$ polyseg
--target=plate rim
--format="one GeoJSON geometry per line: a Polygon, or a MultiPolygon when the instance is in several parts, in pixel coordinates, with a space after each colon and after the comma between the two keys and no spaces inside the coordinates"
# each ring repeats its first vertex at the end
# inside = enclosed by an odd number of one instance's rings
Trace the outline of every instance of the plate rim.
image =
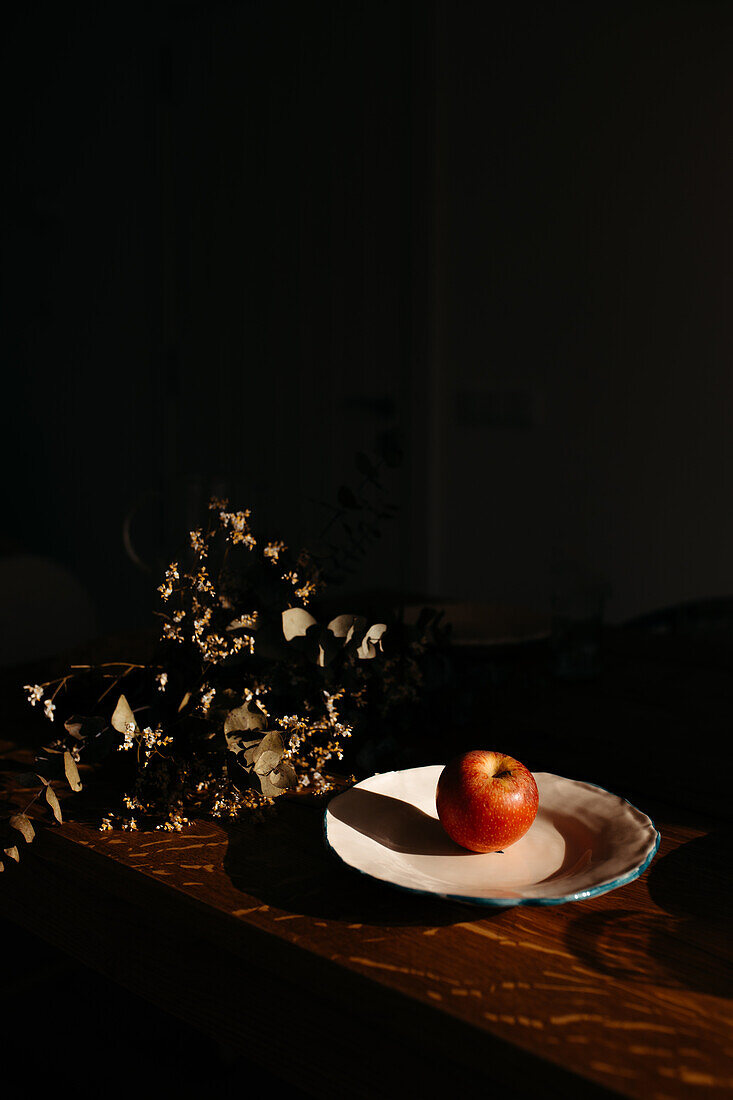
{"type": "MultiPolygon", "coordinates": [[[[327,849],[342,865],[365,877],[406,893],[469,905],[493,908],[509,908],[521,906],[554,906],[599,896],[636,880],[647,870],[657,853],[662,839],[661,833],[653,819],[624,797],[597,784],[548,772],[533,772],[532,774],[547,774],[563,780],[597,790],[620,800],[630,807],[634,812],[647,820],[654,831],[655,839],[651,849],[642,862],[624,874],[606,883],[554,897],[506,898],[477,897],[470,895],[438,892],[393,882],[379,877],[346,861],[335,848],[328,837],[328,817],[330,802],[349,791],[341,791],[331,797],[324,811],[322,819],[322,832],[327,849]]],[[[433,764],[373,773],[347,789],[352,790],[368,780],[380,775],[399,774],[425,767],[446,766],[433,764]]]]}

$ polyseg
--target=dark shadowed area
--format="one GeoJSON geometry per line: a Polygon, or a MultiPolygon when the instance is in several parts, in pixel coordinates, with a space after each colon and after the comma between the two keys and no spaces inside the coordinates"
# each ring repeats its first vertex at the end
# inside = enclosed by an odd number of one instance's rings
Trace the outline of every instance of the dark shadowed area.
{"type": "MultiPolygon", "coordinates": [[[[375,463],[394,516],[369,533],[369,554],[287,642],[318,654],[331,615],[363,614],[368,665],[396,606],[414,626],[426,605],[443,611],[458,645],[433,648],[389,674],[373,723],[338,766],[361,775],[438,763],[488,742],[532,767],[603,786],[664,821],[661,857],[621,894],[521,915],[420,900],[337,864],[313,815],[308,831],[288,804],[263,843],[235,825],[187,872],[170,835],[151,831],[130,865],[85,840],[33,848],[52,885],[4,862],[28,889],[25,912],[0,888],[0,994],[13,1032],[5,1064],[19,1064],[28,1083],[93,1080],[97,1093],[242,1096],[287,1081],[291,1097],[365,1095],[388,1035],[408,1092],[415,1062],[402,1057],[402,1015],[428,1078],[435,1039],[449,1046],[448,1073],[495,1072],[512,1046],[529,1088],[512,1096],[683,1095],[688,1084],[730,1088],[714,1059],[730,1051],[722,998],[729,996],[730,779],[708,748],[729,735],[733,695],[733,323],[733,4],[728,0],[536,0],[496,3],[486,0],[36,0],[5,11],[0,47],[3,171],[0,177],[0,360],[4,385],[0,511],[0,751],[48,734],[48,722],[23,697],[50,684],[45,662],[129,660],[115,687],[156,644],[157,586],[216,496],[251,514],[254,533],[298,548],[335,535],[334,501],[348,513],[375,463]],[[166,915],[188,889],[192,927],[176,941],[166,915]],[[302,1060],[290,1065],[279,1012],[297,1019],[302,1060]],[[215,1018],[231,1003],[221,1029],[195,1030],[186,997],[215,1018]],[[444,966],[447,995],[420,986],[444,966]],[[279,951],[294,928],[278,971],[259,950],[279,951]],[[490,1037],[474,1063],[460,1047],[490,1037]],[[330,1060],[328,1089],[309,1066],[330,1060]],[[667,1069],[681,1057],[692,1059],[678,1080],[667,1069]],[[211,942],[197,931],[208,906],[211,942]],[[289,958],[308,961],[291,977],[289,958]]],[[[389,851],[426,856],[453,844],[420,809],[358,788],[337,812],[389,851]]],[[[199,679],[177,708],[209,707],[215,692],[199,679]]],[[[342,657],[355,623],[328,638],[342,657]]],[[[285,649],[278,610],[271,645],[285,649]]],[[[114,726],[130,748],[134,722],[114,726]]],[[[231,729],[262,732],[263,716],[231,729]]],[[[568,843],[560,871],[581,858],[568,843]]]]}
{"type": "MultiPolygon", "coordinates": [[[[291,3],[19,4],[7,18],[3,43],[2,353],[6,383],[1,590],[15,626],[45,613],[50,650],[100,631],[133,629],[148,622],[158,575],[214,491],[253,511],[261,526],[295,541],[313,538],[340,484],[354,481],[353,454],[377,451],[387,432],[398,432],[405,457],[389,486],[401,509],[353,586],[548,609],[559,599],[600,600],[612,620],[731,591],[731,339],[726,290],[730,277],[733,8],[727,3],[291,3]]],[[[39,644],[25,629],[28,657],[39,644]]]]}

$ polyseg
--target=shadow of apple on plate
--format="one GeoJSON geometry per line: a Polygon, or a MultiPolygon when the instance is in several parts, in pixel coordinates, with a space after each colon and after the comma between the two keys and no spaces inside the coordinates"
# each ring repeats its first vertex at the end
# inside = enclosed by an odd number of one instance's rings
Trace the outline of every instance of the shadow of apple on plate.
{"type": "Polygon", "coordinates": [[[473,854],[450,838],[438,819],[431,816],[413,804],[386,794],[356,787],[350,791],[348,800],[334,800],[331,804],[330,811],[335,818],[388,849],[405,854],[439,856],[469,856],[473,854]]]}

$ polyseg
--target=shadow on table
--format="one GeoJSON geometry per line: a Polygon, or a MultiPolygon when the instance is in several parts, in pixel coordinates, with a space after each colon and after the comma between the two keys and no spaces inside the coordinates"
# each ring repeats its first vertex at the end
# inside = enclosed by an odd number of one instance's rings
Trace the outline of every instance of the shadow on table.
{"type": "MultiPolygon", "coordinates": [[[[102,1082],[105,1100],[136,1095],[144,1081],[144,1096],[216,1096],[220,1100],[273,1091],[273,1071],[235,1054],[207,1034],[93,970],[9,920],[0,917],[0,941],[5,945],[0,973],[0,996],[8,1008],[8,1018],[24,1019],[25,1027],[13,1029],[13,1057],[17,1065],[29,1068],[42,1061],[53,1081],[52,1089],[30,1088],[30,1098],[61,1091],[59,1087],[69,1085],[71,1095],[86,1095],[79,1087],[80,1078],[102,1082]]],[[[287,1083],[288,1100],[297,1100],[313,1094],[287,1083]]]]}
{"type": "MultiPolygon", "coordinates": [[[[286,804],[261,832],[261,844],[254,843],[253,826],[239,825],[227,829],[229,841],[223,867],[237,888],[271,906],[323,919],[355,923],[395,926],[444,926],[467,920],[494,916],[503,910],[488,908],[478,910],[474,907],[391,886],[346,866],[326,844],[323,828],[323,810],[286,804]]],[[[428,824],[427,835],[423,830],[426,822],[403,814],[400,805],[392,808],[403,830],[397,850],[434,850],[434,844],[445,845],[442,837],[436,837],[431,818],[424,816],[428,824]]],[[[367,828],[367,807],[361,803],[357,808],[363,828],[367,828]]]]}
{"type": "Polygon", "coordinates": [[[730,933],[730,917],[733,889],[730,871],[730,854],[733,831],[727,824],[713,832],[685,843],[652,864],[646,880],[651,898],[662,912],[648,913],[629,908],[618,908],[584,914],[571,922],[566,933],[567,945],[589,964],[615,979],[655,983],[664,987],[688,989],[720,996],[730,996],[733,991],[733,962],[730,933]]]}

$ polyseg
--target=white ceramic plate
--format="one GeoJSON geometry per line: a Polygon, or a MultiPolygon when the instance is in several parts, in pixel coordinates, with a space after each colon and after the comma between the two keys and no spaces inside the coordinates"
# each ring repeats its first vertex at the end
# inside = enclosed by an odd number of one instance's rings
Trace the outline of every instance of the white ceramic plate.
{"type": "Polygon", "coordinates": [[[527,834],[502,853],[478,854],[465,851],[448,837],[436,816],[435,791],[443,764],[373,775],[329,801],[324,820],[326,842],[346,864],[361,872],[401,888],[480,905],[512,906],[525,904],[552,905],[591,897],[629,883],[643,873],[656,853],[661,837],[650,819],[624,799],[594,785],[547,773],[534,773],[540,796],[538,815],[527,834]]]}

